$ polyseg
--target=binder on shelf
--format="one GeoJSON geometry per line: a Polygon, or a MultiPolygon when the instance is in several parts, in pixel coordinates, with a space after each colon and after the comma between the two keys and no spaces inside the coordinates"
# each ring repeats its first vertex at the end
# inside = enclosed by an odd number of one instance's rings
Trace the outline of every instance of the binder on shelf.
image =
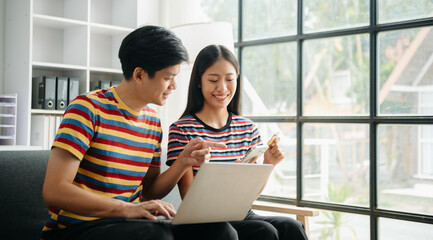
{"type": "Polygon", "coordinates": [[[66,104],[70,105],[68,104],[73,101],[79,94],[79,79],[77,78],[69,78],[68,89],[68,103],[66,104]]]}
{"type": "Polygon", "coordinates": [[[33,115],[31,118],[31,145],[34,146],[42,146],[44,150],[45,149],[49,149],[49,116],[47,115],[33,115]]]}
{"type": "Polygon", "coordinates": [[[120,81],[111,81],[111,86],[116,86],[117,87],[120,83],[120,81]]]}
{"type": "Polygon", "coordinates": [[[48,140],[48,149],[51,149],[51,147],[55,139],[56,133],[57,133],[56,124],[56,116],[50,115],[48,116],[49,120],[49,126],[48,131],[49,129],[48,140]]]}
{"type": "Polygon", "coordinates": [[[39,76],[41,77],[36,77],[31,80],[33,80],[32,85],[32,108],[37,109],[55,109],[56,101],[56,77],[52,76],[39,76]]]}
{"type": "Polygon", "coordinates": [[[57,77],[56,98],[56,109],[59,110],[65,110],[67,106],[68,96],[67,97],[68,89],[68,78],[66,77],[57,77]]]}
{"type": "Polygon", "coordinates": [[[31,118],[31,146],[40,146],[44,149],[47,150],[51,149],[51,147],[54,141],[62,119],[62,116],[46,115],[33,115],[31,118]]]}
{"type": "Polygon", "coordinates": [[[104,89],[106,89],[110,87],[111,83],[110,81],[103,80],[100,80],[96,81],[92,81],[91,84],[91,90],[104,89]]]}

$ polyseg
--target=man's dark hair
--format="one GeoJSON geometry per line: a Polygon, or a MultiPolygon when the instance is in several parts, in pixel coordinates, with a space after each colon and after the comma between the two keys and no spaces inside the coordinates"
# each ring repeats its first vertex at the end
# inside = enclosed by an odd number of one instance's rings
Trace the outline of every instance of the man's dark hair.
{"type": "Polygon", "coordinates": [[[236,115],[240,114],[240,91],[241,87],[240,74],[240,66],[235,56],[229,49],[222,45],[209,45],[200,51],[195,60],[192,71],[189,85],[187,105],[185,110],[181,117],[183,117],[189,114],[195,114],[203,108],[204,104],[204,98],[201,87],[201,80],[202,76],[207,69],[217,61],[222,58],[226,60],[232,64],[236,71],[237,77],[236,79],[237,83],[237,87],[233,98],[227,107],[228,112],[236,115]]]}
{"type": "Polygon", "coordinates": [[[150,78],[154,76],[156,72],[167,67],[182,63],[188,61],[188,54],[180,39],[172,32],[165,28],[157,26],[143,26],[133,31],[124,38],[120,47],[118,56],[120,60],[124,77],[126,79],[130,79],[136,67],[140,67],[147,72],[150,78]]]}

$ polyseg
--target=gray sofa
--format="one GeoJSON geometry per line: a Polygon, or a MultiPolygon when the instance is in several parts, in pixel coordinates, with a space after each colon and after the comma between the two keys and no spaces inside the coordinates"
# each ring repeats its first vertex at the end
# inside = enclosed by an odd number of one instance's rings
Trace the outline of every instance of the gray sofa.
{"type": "MultiPolygon", "coordinates": [[[[0,193],[2,193],[0,200],[0,239],[6,239],[10,240],[19,239],[39,239],[40,233],[44,224],[48,217],[48,211],[43,202],[42,195],[42,187],[50,151],[46,150],[42,151],[33,151],[0,151],[0,193]]],[[[168,196],[162,200],[172,203],[177,209],[181,201],[176,187],[168,196]]],[[[164,163],[162,170],[166,169],[164,163]]]]}

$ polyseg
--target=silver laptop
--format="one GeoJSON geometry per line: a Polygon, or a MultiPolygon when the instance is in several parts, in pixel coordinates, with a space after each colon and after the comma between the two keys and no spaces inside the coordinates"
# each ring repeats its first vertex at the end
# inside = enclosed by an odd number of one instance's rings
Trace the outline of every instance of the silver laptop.
{"type": "Polygon", "coordinates": [[[175,216],[172,221],[173,225],[182,224],[207,223],[213,222],[234,221],[243,220],[246,216],[254,201],[255,201],[267,179],[272,171],[272,165],[268,164],[227,163],[217,163],[213,162],[202,164],[180,206],[175,216]]]}

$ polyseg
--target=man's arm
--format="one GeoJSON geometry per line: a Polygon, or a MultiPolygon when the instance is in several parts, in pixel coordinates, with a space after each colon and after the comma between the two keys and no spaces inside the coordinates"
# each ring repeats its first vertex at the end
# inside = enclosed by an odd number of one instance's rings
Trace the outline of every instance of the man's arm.
{"type": "Polygon", "coordinates": [[[172,169],[172,167],[169,168],[160,175],[160,168],[151,166],[146,174],[145,178],[143,180],[143,199],[146,200],[156,199],[160,199],[167,195],[174,187],[176,183],[180,181],[180,177],[182,176],[184,171],[178,171],[183,169],[179,167],[177,169],[176,167],[172,169]]]}
{"type": "Polygon", "coordinates": [[[200,138],[194,138],[186,146],[172,166],[163,173],[159,175],[159,168],[155,169],[155,167],[149,167],[149,171],[143,181],[143,197],[145,200],[150,199],[160,199],[167,195],[180,180],[187,170],[194,166],[198,166],[210,159],[210,147],[222,148],[226,148],[226,145],[220,143],[205,141],[200,138]]]}
{"type": "Polygon", "coordinates": [[[160,201],[150,201],[137,204],[130,203],[115,199],[104,197],[98,195],[84,190],[74,185],[73,182],[78,170],[80,162],[74,155],[63,149],[54,147],[51,152],[50,158],[48,164],[43,189],[43,195],[44,201],[47,207],[54,207],[59,208],[81,215],[95,217],[117,217],[136,218],[145,217],[151,219],[156,219],[155,214],[164,215],[167,219],[175,215],[175,210],[171,204],[160,201]]]}

